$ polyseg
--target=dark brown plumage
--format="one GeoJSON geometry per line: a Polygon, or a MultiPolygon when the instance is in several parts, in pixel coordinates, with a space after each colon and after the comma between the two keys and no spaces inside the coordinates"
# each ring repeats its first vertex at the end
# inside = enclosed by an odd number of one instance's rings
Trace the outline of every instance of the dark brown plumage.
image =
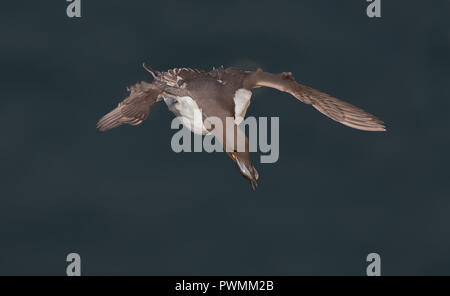
{"type": "Polygon", "coordinates": [[[235,139],[228,137],[225,123],[223,133],[219,133],[213,130],[206,130],[204,123],[207,118],[213,116],[219,118],[224,122],[226,117],[235,117],[234,134],[242,133],[238,127],[237,118],[245,117],[245,113],[250,101],[251,89],[261,87],[270,87],[289,93],[302,102],[311,105],[323,114],[336,121],[353,128],[368,131],[386,131],[384,123],[376,117],[350,104],[319,91],[297,83],[291,73],[286,72],[278,74],[267,73],[259,69],[255,72],[245,71],[235,68],[223,68],[214,69],[209,72],[187,68],[176,68],[163,72],[152,70],[144,65],[144,67],[154,78],[153,83],[141,82],[129,88],[129,96],[119,104],[119,106],[99,120],[97,128],[103,132],[124,124],[139,125],[148,117],[152,105],[156,102],[163,99],[173,113],[184,118],[193,132],[205,134],[211,132],[222,144],[227,150],[229,155],[237,165],[242,175],[248,179],[254,188],[257,186],[258,173],[252,164],[250,158],[248,139],[245,135],[245,148],[244,152],[238,152],[235,139]],[[202,117],[201,129],[195,128],[195,123],[190,115],[198,111],[202,117]]]}

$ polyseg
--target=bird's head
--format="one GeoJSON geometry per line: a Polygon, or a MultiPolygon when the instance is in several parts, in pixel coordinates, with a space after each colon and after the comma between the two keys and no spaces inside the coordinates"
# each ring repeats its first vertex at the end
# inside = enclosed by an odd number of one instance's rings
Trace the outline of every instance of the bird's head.
{"type": "Polygon", "coordinates": [[[254,190],[258,187],[257,181],[259,177],[259,175],[257,171],[252,164],[248,157],[241,157],[241,154],[238,152],[232,152],[234,153],[229,153],[230,156],[237,165],[241,174],[248,180],[249,180],[252,186],[253,190],[254,190]]]}

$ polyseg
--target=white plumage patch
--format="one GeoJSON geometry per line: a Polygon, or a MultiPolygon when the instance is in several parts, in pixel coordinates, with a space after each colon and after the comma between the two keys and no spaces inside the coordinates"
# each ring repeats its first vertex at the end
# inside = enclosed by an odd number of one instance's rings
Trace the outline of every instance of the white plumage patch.
{"type": "Polygon", "coordinates": [[[245,116],[247,110],[250,104],[250,100],[252,95],[252,92],[248,90],[244,89],[238,89],[235,94],[234,96],[235,110],[235,123],[238,125],[242,122],[245,116]]]}
{"type": "Polygon", "coordinates": [[[202,116],[202,112],[194,100],[188,96],[183,97],[175,97],[176,101],[177,101],[174,106],[178,111],[182,117],[181,119],[183,124],[193,132],[197,134],[206,134],[207,130],[203,124],[202,116]]]}

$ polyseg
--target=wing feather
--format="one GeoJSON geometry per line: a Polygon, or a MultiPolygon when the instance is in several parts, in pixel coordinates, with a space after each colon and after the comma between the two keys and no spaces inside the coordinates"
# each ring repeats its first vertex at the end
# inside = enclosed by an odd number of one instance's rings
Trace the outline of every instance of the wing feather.
{"type": "Polygon", "coordinates": [[[315,89],[300,84],[296,82],[291,73],[272,74],[259,70],[248,75],[244,81],[245,88],[251,88],[264,86],[274,88],[289,93],[301,101],[307,104],[311,104],[316,109],[323,114],[336,121],[353,128],[368,131],[385,131],[386,128],[383,122],[375,116],[366,112],[362,109],[315,89]]]}
{"type": "Polygon", "coordinates": [[[157,85],[145,82],[141,82],[129,88],[129,96],[124,100],[113,110],[100,119],[97,124],[97,128],[101,131],[107,131],[123,124],[138,125],[142,123],[148,116],[150,111],[150,107],[157,101],[158,97],[162,91],[157,85]]]}

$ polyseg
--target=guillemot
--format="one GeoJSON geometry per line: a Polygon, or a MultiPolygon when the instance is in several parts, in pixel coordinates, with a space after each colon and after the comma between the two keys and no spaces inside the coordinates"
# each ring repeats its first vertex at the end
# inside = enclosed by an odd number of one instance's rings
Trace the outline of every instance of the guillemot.
{"type": "Polygon", "coordinates": [[[209,117],[215,117],[225,121],[228,116],[234,118],[234,136],[243,133],[238,126],[245,116],[252,94],[251,89],[261,87],[270,87],[290,94],[302,102],[310,105],[328,117],[347,126],[364,131],[386,131],[384,123],[376,117],[354,106],[315,89],[297,83],[290,72],[275,74],[265,72],[260,69],[256,71],[245,71],[234,67],[226,68],[213,68],[210,72],[188,68],[176,68],[163,72],[153,70],[144,64],[143,66],[154,78],[152,83],[142,81],[129,88],[129,95],[113,110],[101,118],[96,125],[100,131],[106,131],[124,124],[139,125],[148,117],[152,105],[159,101],[164,100],[170,111],[181,118],[184,125],[195,133],[204,135],[210,132],[227,148],[227,153],[236,164],[243,176],[250,181],[254,190],[257,185],[258,173],[252,164],[250,158],[248,139],[245,135],[245,147],[244,151],[236,149],[236,141],[227,136],[227,132],[216,132],[205,127],[205,120],[209,117]]]}

